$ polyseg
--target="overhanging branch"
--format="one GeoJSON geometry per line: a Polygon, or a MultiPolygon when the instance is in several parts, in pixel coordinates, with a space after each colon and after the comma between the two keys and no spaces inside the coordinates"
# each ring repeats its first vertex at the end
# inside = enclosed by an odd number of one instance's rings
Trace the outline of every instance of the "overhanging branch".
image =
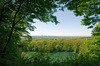
{"type": "Polygon", "coordinates": [[[100,5],[100,2],[96,2],[98,3],[90,4],[91,5],[100,5]]]}
{"type": "Polygon", "coordinates": [[[15,25],[19,22],[24,18],[26,17],[24,16],[20,18],[14,25],[15,25]]]}

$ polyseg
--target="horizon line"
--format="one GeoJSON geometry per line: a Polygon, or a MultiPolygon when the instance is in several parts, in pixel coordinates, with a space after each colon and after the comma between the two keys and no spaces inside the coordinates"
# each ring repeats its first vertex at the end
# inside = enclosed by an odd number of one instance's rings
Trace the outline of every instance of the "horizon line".
{"type": "MultiPolygon", "coordinates": [[[[64,36],[64,35],[29,35],[32,36],[64,36]]],[[[87,36],[78,36],[81,37],[89,37],[89,35],[87,36]]],[[[69,36],[75,36],[77,35],[67,35],[69,36]]],[[[66,34],[65,37],[66,36],[67,36],[66,34]]]]}

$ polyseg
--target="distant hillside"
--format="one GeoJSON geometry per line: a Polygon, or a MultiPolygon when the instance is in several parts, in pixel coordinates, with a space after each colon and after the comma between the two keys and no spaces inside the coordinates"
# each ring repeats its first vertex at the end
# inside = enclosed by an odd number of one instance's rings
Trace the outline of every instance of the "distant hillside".
{"type": "MultiPolygon", "coordinates": [[[[80,38],[89,37],[91,36],[32,36],[32,39],[62,39],[75,38],[80,38]]],[[[20,37],[23,39],[26,37],[24,36],[25,37],[20,37]]]]}
{"type": "Polygon", "coordinates": [[[32,39],[65,39],[70,38],[74,38],[87,37],[91,37],[89,36],[32,36],[32,39]]]}

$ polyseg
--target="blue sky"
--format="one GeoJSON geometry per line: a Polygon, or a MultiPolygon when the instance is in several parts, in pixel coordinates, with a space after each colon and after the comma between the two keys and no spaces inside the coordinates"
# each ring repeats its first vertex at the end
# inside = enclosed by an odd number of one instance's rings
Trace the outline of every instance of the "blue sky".
{"type": "Polygon", "coordinates": [[[47,23],[40,22],[39,20],[35,20],[36,22],[35,24],[34,22],[34,27],[35,25],[37,29],[36,29],[33,31],[29,31],[30,33],[30,35],[36,35],[34,36],[38,35],[42,35],[55,36],[91,36],[91,33],[92,29],[87,29],[87,27],[80,24],[82,23],[80,22],[83,17],[78,16],[78,17],[75,16],[73,12],[66,9],[65,9],[64,13],[63,11],[59,11],[54,14],[56,17],[57,15],[57,19],[60,23],[56,25],[54,23],[50,23],[50,22],[46,24],[47,23]]]}

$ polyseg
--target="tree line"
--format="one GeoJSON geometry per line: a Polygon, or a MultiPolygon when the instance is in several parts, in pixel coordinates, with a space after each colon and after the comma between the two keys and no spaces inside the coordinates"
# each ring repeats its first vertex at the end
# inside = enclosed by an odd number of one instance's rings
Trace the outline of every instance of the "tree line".
{"type": "Polygon", "coordinates": [[[52,40],[48,39],[47,40],[45,39],[37,39],[30,41],[28,41],[24,39],[23,38],[19,44],[23,45],[22,50],[25,52],[31,51],[34,52],[68,52],[79,53],[79,51],[81,48],[82,47],[83,49],[83,45],[85,48],[85,41],[89,38],[78,38],[74,39],[50,39],[52,40]]]}

